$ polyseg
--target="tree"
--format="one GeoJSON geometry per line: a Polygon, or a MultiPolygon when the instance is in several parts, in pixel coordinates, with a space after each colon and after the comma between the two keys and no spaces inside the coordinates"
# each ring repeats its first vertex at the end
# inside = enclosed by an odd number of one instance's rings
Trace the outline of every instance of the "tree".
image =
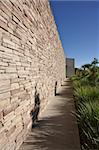
{"type": "Polygon", "coordinates": [[[92,64],[86,64],[81,67],[83,70],[83,77],[86,77],[91,84],[94,85],[96,84],[97,79],[99,75],[99,70],[98,63],[99,65],[98,59],[94,58],[94,60],[90,63],[92,64]]]}

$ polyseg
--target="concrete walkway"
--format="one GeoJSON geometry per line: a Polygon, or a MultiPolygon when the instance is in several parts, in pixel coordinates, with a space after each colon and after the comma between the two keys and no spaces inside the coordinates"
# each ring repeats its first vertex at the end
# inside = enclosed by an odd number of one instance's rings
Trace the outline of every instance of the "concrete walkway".
{"type": "Polygon", "coordinates": [[[66,80],[62,86],[57,96],[51,98],[46,108],[42,113],[42,117],[40,117],[40,120],[36,127],[32,129],[32,130],[27,137],[27,138],[20,148],[20,150],[80,150],[80,146],[78,130],[76,119],[76,118],[73,114],[74,111],[75,113],[75,110],[73,98],[73,94],[71,84],[69,80],[66,80]]]}

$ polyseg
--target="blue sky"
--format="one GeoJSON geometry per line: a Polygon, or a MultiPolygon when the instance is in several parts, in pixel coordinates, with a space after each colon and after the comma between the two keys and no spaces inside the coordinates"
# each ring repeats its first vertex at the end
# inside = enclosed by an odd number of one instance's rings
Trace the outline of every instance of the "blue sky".
{"type": "Polygon", "coordinates": [[[65,53],[66,56],[71,58],[75,58],[76,66],[76,67],[80,67],[82,65],[86,63],[90,63],[95,57],[99,59],[99,1],[69,1],[55,0],[51,0],[51,7],[55,20],[59,33],[65,53]]]}

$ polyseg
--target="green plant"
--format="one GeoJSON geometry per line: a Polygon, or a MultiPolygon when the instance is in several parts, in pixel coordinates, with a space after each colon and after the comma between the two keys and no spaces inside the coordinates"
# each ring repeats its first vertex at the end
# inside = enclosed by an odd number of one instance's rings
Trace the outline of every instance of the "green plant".
{"type": "Polygon", "coordinates": [[[80,104],[77,110],[77,118],[80,131],[80,134],[81,144],[83,147],[84,148],[89,150],[92,149],[96,149],[98,150],[99,148],[99,103],[98,101],[96,102],[95,103],[90,101],[91,102],[88,102],[80,104]]]}
{"type": "Polygon", "coordinates": [[[78,71],[76,75],[71,78],[72,82],[73,82],[74,94],[76,110],[76,114],[79,128],[80,138],[82,150],[99,150],[99,68],[97,65],[99,60],[95,59],[94,60],[91,64],[86,64],[82,66],[82,69],[78,69],[78,71]]]}
{"type": "Polygon", "coordinates": [[[82,102],[95,101],[93,102],[98,101],[99,103],[99,88],[97,87],[83,86],[79,85],[79,86],[74,88],[75,90],[75,94],[74,94],[76,101],[82,102]]]}

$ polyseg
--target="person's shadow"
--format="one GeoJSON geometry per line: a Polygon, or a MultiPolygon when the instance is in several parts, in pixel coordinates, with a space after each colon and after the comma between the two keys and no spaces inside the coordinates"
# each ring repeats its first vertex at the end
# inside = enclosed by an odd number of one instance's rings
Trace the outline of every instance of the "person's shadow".
{"type": "MultiPolygon", "coordinates": [[[[32,118],[32,128],[35,127],[38,121],[38,116],[40,111],[40,96],[39,93],[37,93],[37,90],[35,91],[35,105],[34,105],[34,108],[31,111],[30,115],[31,115],[31,118],[32,118]]],[[[36,89],[36,88],[35,88],[36,89]]]]}

